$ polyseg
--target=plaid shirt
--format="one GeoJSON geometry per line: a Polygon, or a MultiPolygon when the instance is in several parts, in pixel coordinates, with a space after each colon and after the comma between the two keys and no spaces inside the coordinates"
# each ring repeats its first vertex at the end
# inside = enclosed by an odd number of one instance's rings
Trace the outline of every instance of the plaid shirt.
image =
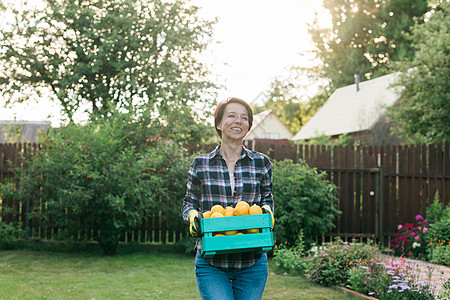
{"type": "MultiPolygon", "coordinates": [[[[235,177],[235,188],[232,194],[231,187],[230,176],[226,162],[219,151],[220,144],[216,149],[209,153],[200,155],[195,158],[190,166],[189,175],[187,186],[187,192],[183,204],[182,212],[184,221],[189,223],[189,212],[194,209],[202,213],[211,209],[214,205],[219,204],[224,207],[229,206],[235,206],[236,203],[242,200],[248,202],[250,206],[256,204],[260,206],[269,205],[273,212],[272,181],[272,164],[268,157],[255,151],[250,151],[244,147],[238,160],[235,165],[234,175],[235,177]]],[[[205,258],[209,263],[216,267],[229,270],[239,269],[248,267],[254,264],[262,255],[252,252],[243,252],[234,254],[216,255],[211,258],[205,258]]],[[[199,237],[196,244],[197,251],[201,253],[201,240],[199,237]]]]}

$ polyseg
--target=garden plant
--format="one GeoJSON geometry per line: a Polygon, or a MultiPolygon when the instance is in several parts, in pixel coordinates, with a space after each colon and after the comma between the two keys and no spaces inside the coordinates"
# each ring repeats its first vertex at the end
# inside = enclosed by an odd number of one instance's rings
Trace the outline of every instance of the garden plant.
{"type": "Polygon", "coordinates": [[[337,187],[326,179],[326,173],[317,171],[317,169],[311,168],[302,160],[296,163],[290,160],[274,161],[274,168],[273,181],[274,190],[273,195],[276,200],[276,221],[274,231],[274,238],[279,243],[291,246],[295,244],[299,232],[303,231],[303,239],[307,247],[315,240],[315,237],[330,231],[335,226],[334,221],[341,214],[337,208],[338,199],[337,196],[337,187]]]}

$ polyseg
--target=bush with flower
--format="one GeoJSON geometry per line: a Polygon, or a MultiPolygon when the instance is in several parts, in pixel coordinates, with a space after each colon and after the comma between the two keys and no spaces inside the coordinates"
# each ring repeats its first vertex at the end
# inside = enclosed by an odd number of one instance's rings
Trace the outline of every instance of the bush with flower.
{"type": "Polygon", "coordinates": [[[378,247],[374,245],[370,240],[368,243],[344,242],[339,238],[334,241],[329,243],[324,243],[321,247],[317,249],[316,253],[307,257],[308,268],[305,273],[312,280],[324,286],[344,286],[347,284],[348,276],[348,271],[355,265],[363,265],[369,263],[371,259],[379,257],[379,252],[378,247]]]}
{"type": "Polygon", "coordinates": [[[407,223],[403,225],[398,225],[398,233],[393,236],[393,240],[391,242],[391,247],[394,251],[396,256],[400,256],[414,258],[425,258],[427,253],[426,244],[427,244],[426,235],[428,228],[429,223],[419,214],[415,216],[416,222],[414,223],[407,223]]]}
{"type": "Polygon", "coordinates": [[[416,271],[404,260],[400,263],[388,263],[371,260],[370,265],[361,265],[353,267],[348,273],[349,281],[349,288],[362,294],[385,300],[402,299],[406,300],[415,299],[435,299],[434,286],[429,282],[425,280],[420,280],[416,271]]]}
{"type": "Polygon", "coordinates": [[[434,201],[427,210],[427,218],[429,218],[430,222],[428,234],[428,260],[433,263],[450,266],[450,206],[446,206],[441,202],[439,201],[439,197],[437,194],[434,201]]]}

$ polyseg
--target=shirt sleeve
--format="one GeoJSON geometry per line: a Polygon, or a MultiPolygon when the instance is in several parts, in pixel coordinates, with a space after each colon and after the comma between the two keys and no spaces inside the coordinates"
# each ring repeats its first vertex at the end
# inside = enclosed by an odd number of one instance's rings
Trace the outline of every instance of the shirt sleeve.
{"type": "Polygon", "coordinates": [[[261,206],[265,205],[269,205],[272,210],[273,213],[274,211],[274,204],[272,192],[273,191],[272,172],[272,164],[268,157],[265,157],[264,160],[265,161],[264,168],[264,174],[261,181],[261,198],[262,204],[261,206]]]}
{"type": "Polygon", "coordinates": [[[201,195],[200,197],[201,185],[200,181],[197,176],[195,158],[192,163],[188,172],[188,176],[187,189],[185,197],[183,202],[182,213],[183,219],[185,222],[189,222],[189,212],[194,209],[199,211],[200,203],[201,195]]]}

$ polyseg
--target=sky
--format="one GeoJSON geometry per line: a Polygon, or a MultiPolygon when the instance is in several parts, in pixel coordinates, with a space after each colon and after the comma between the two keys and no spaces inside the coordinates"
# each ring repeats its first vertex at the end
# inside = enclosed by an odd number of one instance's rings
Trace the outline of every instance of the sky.
{"type": "MultiPolygon", "coordinates": [[[[204,18],[210,19],[217,17],[218,21],[214,28],[213,40],[202,58],[225,88],[219,92],[217,102],[231,96],[241,98],[251,103],[263,92],[269,88],[271,82],[276,76],[280,76],[291,66],[310,66],[312,62],[312,56],[309,51],[313,48],[307,29],[307,24],[312,22],[317,11],[321,27],[330,27],[330,17],[322,6],[322,0],[193,0],[193,3],[200,7],[199,14],[204,18]]],[[[58,105],[49,101],[45,97],[23,104],[18,104],[8,109],[4,108],[4,100],[0,100],[0,120],[30,120],[35,121],[50,120],[53,126],[59,126],[61,119],[58,105]]]]}

